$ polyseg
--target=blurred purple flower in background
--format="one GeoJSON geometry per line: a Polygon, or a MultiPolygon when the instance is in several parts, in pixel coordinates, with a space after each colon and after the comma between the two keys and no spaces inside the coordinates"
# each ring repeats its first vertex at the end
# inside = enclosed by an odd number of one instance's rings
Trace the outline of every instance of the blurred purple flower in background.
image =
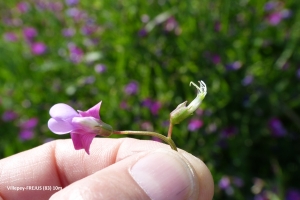
{"type": "Polygon", "coordinates": [[[152,102],[152,104],[150,108],[150,110],[153,115],[157,115],[161,107],[161,103],[159,101],[156,101],[152,102]]]}
{"type": "Polygon", "coordinates": [[[89,76],[84,79],[84,84],[93,84],[95,81],[96,80],[94,76],[89,76]]]}
{"type": "Polygon", "coordinates": [[[46,45],[44,43],[40,42],[35,42],[31,44],[31,52],[35,55],[41,55],[45,53],[47,49],[46,45]]]}
{"type": "Polygon", "coordinates": [[[152,137],[152,140],[158,142],[163,143],[163,142],[160,138],[156,137],[152,137]]]}
{"type": "Polygon", "coordinates": [[[251,75],[247,75],[247,77],[246,75],[242,81],[242,85],[246,86],[251,84],[253,81],[253,76],[251,75]]]}
{"type": "Polygon", "coordinates": [[[142,106],[147,107],[153,115],[157,115],[159,111],[160,110],[162,105],[161,104],[159,101],[156,101],[149,98],[147,98],[142,101],[142,106]]]}
{"type": "Polygon", "coordinates": [[[76,31],[72,28],[66,28],[62,30],[62,32],[63,36],[68,37],[72,37],[75,33],[76,31]]]}
{"type": "Polygon", "coordinates": [[[237,134],[237,128],[233,126],[229,126],[231,127],[224,128],[221,132],[221,137],[223,138],[227,138],[231,137],[236,134],[237,134]]]}
{"type": "Polygon", "coordinates": [[[69,6],[74,6],[78,4],[79,0],[65,0],[66,4],[69,6]]]}
{"type": "Polygon", "coordinates": [[[121,101],[120,105],[118,106],[122,109],[127,109],[128,107],[128,105],[126,101],[121,101]]]}
{"type": "Polygon", "coordinates": [[[230,187],[230,178],[228,176],[224,176],[219,180],[218,185],[220,189],[224,190],[230,187]]]}
{"type": "Polygon", "coordinates": [[[219,55],[215,54],[214,53],[211,57],[211,60],[215,65],[221,63],[221,57],[219,55]]]}
{"type": "Polygon", "coordinates": [[[199,129],[203,126],[203,121],[199,119],[191,119],[189,122],[188,126],[188,130],[193,131],[195,131],[199,129]]]}
{"type": "Polygon", "coordinates": [[[88,25],[84,25],[81,29],[81,33],[84,35],[90,35],[94,33],[97,29],[97,26],[93,24],[86,24],[88,25]]]}
{"type": "Polygon", "coordinates": [[[37,32],[35,28],[31,27],[25,27],[23,30],[23,34],[25,39],[29,41],[31,41],[37,36],[37,32]]]}
{"type": "Polygon", "coordinates": [[[175,30],[175,29],[178,25],[178,24],[175,18],[173,17],[168,18],[165,22],[164,27],[164,29],[165,31],[170,32],[174,30],[175,30]]]}
{"type": "Polygon", "coordinates": [[[269,14],[266,19],[269,24],[275,26],[279,24],[283,18],[281,12],[276,12],[269,14]]]}
{"type": "Polygon", "coordinates": [[[83,50],[78,47],[74,44],[72,44],[72,43],[68,45],[69,50],[70,54],[70,60],[74,63],[79,63],[82,59],[84,54],[83,50]]]}
{"type": "Polygon", "coordinates": [[[124,92],[129,95],[133,95],[137,93],[139,88],[138,85],[139,84],[135,81],[132,81],[126,85],[124,89],[124,92]]]}
{"type": "Polygon", "coordinates": [[[243,187],[244,183],[244,181],[239,177],[234,177],[233,176],[232,181],[235,186],[241,188],[239,187],[243,187]]]}
{"type": "Polygon", "coordinates": [[[36,118],[30,118],[30,119],[22,123],[21,122],[21,126],[20,124],[21,129],[33,129],[38,123],[38,119],[36,118]]]}
{"type": "Polygon", "coordinates": [[[268,125],[272,135],[276,137],[281,137],[286,135],[287,133],[286,129],[285,129],[280,120],[281,119],[275,118],[273,118],[269,120],[268,125]]]}
{"type": "Polygon", "coordinates": [[[264,9],[265,11],[269,11],[274,10],[277,6],[278,8],[279,2],[274,1],[270,1],[268,2],[264,5],[264,9]]]}
{"type": "Polygon", "coordinates": [[[24,2],[20,2],[17,4],[17,8],[20,13],[24,13],[28,11],[29,9],[29,4],[28,3],[23,1],[24,2]]]}
{"type": "Polygon", "coordinates": [[[13,42],[18,40],[16,39],[18,39],[16,34],[12,32],[6,32],[6,34],[5,32],[3,36],[6,41],[8,41],[13,42]]]}
{"type": "Polygon", "coordinates": [[[96,64],[94,68],[96,73],[99,73],[100,74],[105,72],[106,70],[106,66],[103,64],[96,64]]]}
{"type": "Polygon", "coordinates": [[[20,124],[20,130],[21,128],[19,135],[20,139],[23,140],[29,140],[33,138],[34,136],[34,129],[37,125],[38,123],[38,119],[36,118],[29,118],[31,119],[27,120],[20,124]]]}
{"type": "Polygon", "coordinates": [[[228,71],[232,71],[237,70],[241,68],[242,64],[240,61],[236,61],[225,65],[225,67],[228,71]]]}
{"type": "Polygon", "coordinates": [[[141,37],[146,37],[148,35],[148,31],[144,28],[140,29],[138,32],[138,36],[141,37]]]}
{"type": "Polygon", "coordinates": [[[153,127],[152,123],[149,121],[146,121],[142,122],[140,126],[142,130],[147,131],[153,131],[154,130],[153,127]]]}
{"type": "Polygon", "coordinates": [[[9,111],[5,111],[2,115],[2,120],[7,122],[12,121],[18,117],[18,114],[15,112],[11,110],[7,110],[9,111]]]}
{"type": "Polygon", "coordinates": [[[298,68],[296,72],[296,76],[299,80],[300,78],[300,68],[298,68]]]}
{"type": "Polygon", "coordinates": [[[289,189],[286,194],[286,200],[300,200],[300,191],[295,189],[289,189]]]}
{"type": "Polygon", "coordinates": [[[215,32],[220,32],[221,28],[221,22],[219,20],[214,23],[214,28],[215,32]]]}
{"type": "Polygon", "coordinates": [[[74,18],[79,16],[80,14],[80,10],[77,8],[71,8],[67,10],[66,13],[68,16],[73,17],[74,17],[74,18]]]}
{"type": "Polygon", "coordinates": [[[33,138],[34,137],[34,133],[33,130],[29,129],[22,129],[19,134],[20,139],[23,140],[29,140],[33,138]]]}

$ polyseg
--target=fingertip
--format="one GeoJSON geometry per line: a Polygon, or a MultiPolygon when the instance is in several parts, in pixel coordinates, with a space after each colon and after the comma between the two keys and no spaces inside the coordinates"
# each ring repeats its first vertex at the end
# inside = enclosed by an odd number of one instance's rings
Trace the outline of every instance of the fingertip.
{"type": "Polygon", "coordinates": [[[214,191],[214,183],[212,175],[210,171],[206,165],[203,161],[196,157],[191,154],[184,151],[180,151],[181,154],[186,158],[193,168],[196,173],[199,183],[199,191],[200,195],[199,196],[199,200],[209,200],[213,199],[214,191]]]}

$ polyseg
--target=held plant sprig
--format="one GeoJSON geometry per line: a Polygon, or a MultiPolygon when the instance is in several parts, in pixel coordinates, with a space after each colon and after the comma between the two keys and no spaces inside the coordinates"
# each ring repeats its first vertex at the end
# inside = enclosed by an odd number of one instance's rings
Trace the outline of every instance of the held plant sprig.
{"type": "Polygon", "coordinates": [[[200,105],[202,101],[207,93],[207,89],[205,84],[203,81],[199,81],[200,86],[197,86],[194,82],[189,83],[197,88],[197,95],[195,99],[186,107],[187,101],[184,102],[178,105],[177,108],[170,113],[170,121],[169,128],[167,136],[154,132],[144,131],[133,131],[129,130],[123,131],[118,131],[114,130],[111,126],[103,122],[100,117],[100,113],[101,101],[93,107],[86,111],[76,111],[71,107],[67,104],[59,103],[52,106],[49,113],[51,117],[48,122],[48,126],[50,130],[56,134],[65,134],[70,133],[73,143],[75,150],[84,149],[88,155],[90,147],[92,141],[95,136],[100,135],[98,136],[108,137],[112,134],[135,135],[142,135],[153,136],[159,138],[168,144],[169,144],[172,149],[177,151],[177,147],[171,138],[173,125],[178,124],[185,119],[194,113],[194,112],[200,105]]]}

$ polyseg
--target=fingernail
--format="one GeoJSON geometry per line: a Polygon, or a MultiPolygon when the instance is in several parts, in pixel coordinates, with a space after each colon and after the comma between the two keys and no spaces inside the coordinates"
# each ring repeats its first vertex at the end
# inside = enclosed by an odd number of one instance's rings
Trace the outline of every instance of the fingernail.
{"type": "Polygon", "coordinates": [[[174,200],[191,199],[197,199],[198,195],[198,181],[195,177],[194,171],[187,161],[177,152],[170,152],[165,150],[161,150],[148,154],[144,157],[137,161],[130,170],[131,175],[135,181],[145,192],[149,196],[151,200],[161,200],[170,199],[174,200]]]}

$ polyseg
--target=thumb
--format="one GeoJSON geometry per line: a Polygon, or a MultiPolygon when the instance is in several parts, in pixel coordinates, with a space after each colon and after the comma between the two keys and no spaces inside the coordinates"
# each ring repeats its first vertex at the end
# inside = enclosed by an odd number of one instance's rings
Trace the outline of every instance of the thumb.
{"type": "Polygon", "coordinates": [[[213,191],[213,183],[211,175],[209,171],[202,161],[185,152],[180,153],[172,150],[160,149],[155,151],[139,153],[126,158],[112,165],[72,184],[60,191],[54,194],[51,199],[141,199],[164,200],[168,199],[177,200],[187,199],[204,200],[208,200],[212,199],[213,191]]]}

